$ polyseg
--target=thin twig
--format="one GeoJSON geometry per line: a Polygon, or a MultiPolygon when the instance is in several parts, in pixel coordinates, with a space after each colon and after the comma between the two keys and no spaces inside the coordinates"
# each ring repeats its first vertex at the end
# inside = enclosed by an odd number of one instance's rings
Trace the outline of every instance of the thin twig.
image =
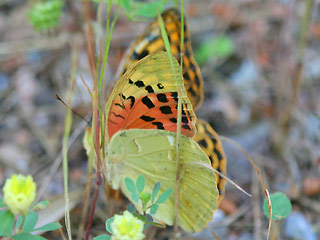
{"type": "MultiPolygon", "coordinates": [[[[72,112],[70,108],[67,108],[66,116],[65,121],[65,131],[63,141],[63,172],[64,186],[65,210],[65,218],[66,226],[68,237],[71,240],[72,238],[71,228],[70,217],[69,201],[68,178],[68,144],[71,130],[72,122],[72,112]]],[[[77,47],[75,43],[73,43],[72,46],[71,69],[70,78],[71,82],[71,86],[69,90],[68,99],[68,105],[71,106],[72,99],[75,82],[75,77],[77,69],[78,64],[77,57],[77,51],[78,51],[77,47]]]]}
{"type": "Polygon", "coordinates": [[[291,115],[291,113],[295,105],[299,93],[300,87],[302,81],[304,66],[304,62],[305,52],[308,34],[308,31],[311,20],[311,15],[314,3],[314,0],[307,0],[306,2],[304,15],[301,21],[301,30],[300,32],[299,43],[298,60],[296,68],[296,72],[294,75],[292,90],[292,94],[287,108],[284,112],[280,119],[280,123],[282,127],[283,130],[284,128],[284,134],[286,135],[288,134],[289,126],[289,122],[291,115]]]}
{"type": "MultiPolygon", "coordinates": [[[[270,197],[268,189],[267,189],[260,171],[255,163],[251,157],[245,150],[243,147],[236,142],[226,137],[222,136],[220,136],[220,139],[232,144],[238,148],[246,157],[254,168],[259,178],[259,180],[261,184],[264,191],[264,193],[267,199],[268,204],[269,216],[272,216],[272,209],[270,197]]],[[[269,224],[268,228],[267,239],[269,239],[271,230],[272,222],[272,218],[269,218],[269,224]]]]}

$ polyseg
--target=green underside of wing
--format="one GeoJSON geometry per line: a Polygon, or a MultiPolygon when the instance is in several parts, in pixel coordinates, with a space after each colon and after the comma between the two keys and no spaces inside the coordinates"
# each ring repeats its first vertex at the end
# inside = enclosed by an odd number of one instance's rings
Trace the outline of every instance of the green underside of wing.
{"type": "MultiPolygon", "coordinates": [[[[144,191],[151,192],[156,182],[161,182],[160,194],[171,187],[174,191],[169,200],[160,206],[154,218],[167,224],[172,225],[174,221],[175,206],[176,174],[177,169],[175,149],[175,143],[176,133],[160,130],[149,130],[133,129],[119,132],[113,136],[107,148],[107,161],[108,177],[109,181],[114,188],[120,188],[132,203],[131,195],[126,188],[124,182],[124,178],[128,177],[134,180],[140,175],[144,175],[146,179],[146,186],[144,191]]],[[[190,138],[183,136],[181,138],[181,159],[180,174],[181,178],[180,185],[178,222],[180,227],[189,232],[199,231],[205,228],[207,224],[213,217],[213,213],[217,208],[218,191],[216,185],[216,178],[214,173],[209,169],[197,163],[205,164],[210,168],[210,162],[207,156],[200,148],[197,143],[190,138]]],[[[135,206],[139,209],[141,206],[135,206]]]]}

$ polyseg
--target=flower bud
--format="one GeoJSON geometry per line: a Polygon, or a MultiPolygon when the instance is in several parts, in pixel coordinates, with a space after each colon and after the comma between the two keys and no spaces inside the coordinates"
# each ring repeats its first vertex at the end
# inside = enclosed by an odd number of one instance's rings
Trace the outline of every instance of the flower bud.
{"type": "Polygon", "coordinates": [[[4,197],[3,201],[4,203],[14,215],[22,214],[26,214],[29,210],[31,205],[34,201],[36,196],[36,184],[33,180],[32,175],[25,176],[18,174],[19,175],[14,174],[12,177],[7,179],[3,188],[4,197]]]}

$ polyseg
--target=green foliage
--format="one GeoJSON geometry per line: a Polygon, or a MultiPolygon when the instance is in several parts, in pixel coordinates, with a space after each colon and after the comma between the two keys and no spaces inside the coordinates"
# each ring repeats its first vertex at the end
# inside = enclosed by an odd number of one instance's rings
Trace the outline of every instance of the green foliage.
{"type": "Polygon", "coordinates": [[[107,232],[110,232],[108,233],[112,234],[111,224],[114,220],[114,218],[112,217],[108,219],[107,218],[106,224],[105,224],[107,232]]]}
{"type": "Polygon", "coordinates": [[[7,211],[1,211],[0,214],[0,237],[6,237],[10,238],[12,236],[12,232],[14,223],[14,216],[9,210],[7,211]]]}
{"type": "Polygon", "coordinates": [[[30,211],[28,215],[25,218],[24,225],[22,227],[22,232],[27,233],[33,230],[38,220],[38,216],[35,212],[31,211],[30,211]]]}
{"type": "Polygon", "coordinates": [[[37,203],[32,207],[32,210],[40,210],[45,208],[48,207],[49,203],[48,201],[41,201],[37,203]]]}
{"type": "MultiPolygon", "coordinates": [[[[151,225],[158,227],[163,227],[165,225],[154,222],[153,221],[152,215],[156,214],[160,204],[161,204],[167,201],[171,195],[173,190],[171,188],[165,191],[159,196],[157,200],[156,199],[161,187],[161,183],[157,182],[154,187],[152,193],[147,192],[143,192],[146,183],[146,179],[143,175],[139,175],[135,182],[130,178],[125,178],[124,181],[127,188],[132,195],[132,197],[137,204],[140,199],[142,207],[143,214],[138,213],[135,206],[131,202],[128,206],[128,210],[131,214],[145,223],[145,228],[151,225]],[[146,213],[149,209],[149,214],[146,213]]],[[[108,218],[105,224],[106,228],[106,231],[112,235],[112,230],[111,225],[114,220],[114,217],[108,218]]],[[[110,235],[104,234],[106,235],[101,235],[94,238],[94,240],[106,240],[112,239],[110,235]]]]}
{"type": "MultiPolygon", "coordinates": [[[[274,220],[278,220],[286,218],[291,213],[292,207],[290,200],[282,193],[280,192],[276,192],[278,193],[271,194],[270,197],[272,209],[272,219],[274,220]]],[[[267,199],[265,199],[264,202],[264,214],[269,218],[268,206],[267,199]]]]}
{"type": "Polygon", "coordinates": [[[106,234],[102,235],[101,235],[94,238],[94,240],[111,240],[111,236],[106,234]]]}
{"type": "Polygon", "coordinates": [[[168,200],[172,193],[172,189],[171,188],[162,193],[156,202],[158,204],[160,204],[166,202],[168,200]]]}
{"type": "Polygon", "coordinates": [[[133,11],[133,15],[136,16],[149,18],[153,18],[156,17],[157,14],[162,12],[164,9],[164,4],[163,2],[158,0],[153,2],[147,3],[142,4],[133,11]]]}
{"type": "Polygon", "coordinates": [[[4,204],[2,199],[0,199],[0,208],[5,207],[5,204],[4,204]]]}
{"type": "MultiPolygon", "coordinates": [[[[157,16],[157,14],[162,12],[165,8],[166,4],[170,0],[156,0],[149,2],[143,2],[136,0],[112,0],[112,4],[116,5],[123,9],[124,14],[130,19],[132,20],[148,18],[153,18],[157,16]]],[[[92,0],[95,2],[100,4],[100,0],[92,0]]],[[[104,2],[108,2],[108,0],[104,0],[104,2]]]]}
{"type": "Polygon", "coordinates": [[[143,175],[141,175],[137,178],[136,183],[136,187],[138,192],[141,193],[143,190],[145,186],[145,179],[143,175]]]}
{"type": "Polygon", "coordinates": [[[234,44],[231,38],[223,35],[212,39],[210,39],[202,43],[200,47],[195,51],[195,57],[198,63],[202,64],[206,62],[212,57],[220,58],[224,58],[233,53],[234,49],[234,44]]]}
{"type": "MultiPolygon", "coordinates": [[[[145,186],[145,176],[141,175],[137,177],[136,184],[135,185],[133,180],[129,178],[125,178],[124,181],[127,188],[132,195],[133,200],[137,203],[141,201],[143,211],[145,214],[147,210],[150,209],[150,214],[152,215],[156,213],[159,207],[159,204],[161,204],[167,201],[171,195],[173,190],[171,188],[163,192],[159,197],[155,203],[155,200],[159,192],[161,185],[160,181],[156,183],[153,189],[152,194],[147,192],[143,192],[143,190],[145,186]],[[151,204],[147,205],[150,201],[151,199],[151,204]]],[[[133,205],[129,205],[129,206],[128,210],[133,213],[136,213],[136,209],[133,205]]]]}
{"type": "Polygon", "coordinates": [[[139,200],[139,195],[137,193],[135,185],[133,180],[129,178],[125,178],[124,181],[126,185],[127,188],[132,195],[132,199],[136,202],[140,201],[139,200]]]}
{"type": "MultiPolygon", "coordinates": [[[[31,232],[38,231],[43,231],[43,232],[56,230],[62,227],[59,223],[50,223],[43,226],[39,228],[35,228],[38,220],[38,214],[33,211],[29,211],[27,215],[22,215],[17,219],[16,224],[15,219],[13,215],[10,210],[4,211],[0,210],[0,237],[4,237],[11,238],[15,240],[42,240],[47,238],[36,235],[32,235],[31,232]],[[13,232],[13,225],[15,225],[15,228],[13,232]]],[[[49,204],[45,201],[35,205],[36,206],[38,205],[42,207],[49,204]]],[[[2,207],[5,206],[3,203],[2,207]]]]}
{"type": "Polygon", "coordinates": [[[150,214],[153,215],[156,213],[159,207],[159,205],[157,204],[153,204],[150,209],[150,214]]]}
{"type": "Polygon", "coordinates": [[[154,202],[155,198],[157,195],[160,189],[161,185],[161,183],[159,182],[157,182],[154,187],[153,189],[152,196],[152,202],[154,202]]]}
{"type": "Polygon", "coordinates": [[[59,24],[60,17],[62,13],[63,1],[61,0],[48,0],[50,1],[37,2],[37,3],[33,5],[29,12],[29,21],[32,25],[36,31],[38,31],[49,30],[58,26],[59,24]]]}
{"type": "Polygon", "coordinates": [[[13,238],[13,240],[44,240],[47,238],[41,237],[43,236],[33,235],[29,233],[21,233],[16,235],[13,238]]]}

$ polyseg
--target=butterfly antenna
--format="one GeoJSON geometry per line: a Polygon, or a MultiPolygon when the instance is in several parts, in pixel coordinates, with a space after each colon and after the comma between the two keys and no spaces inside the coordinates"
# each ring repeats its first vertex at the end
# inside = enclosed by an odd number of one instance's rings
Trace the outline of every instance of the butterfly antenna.
{"type": "Polygon", "coordinates": [[[61,102],[66,108],[71,110],[72,112],[73,113],[85,121],[90,126],[92,125],[91,121],[88,120],[84,117],[75,111],[64,102],[64,100],[63,100],[56,94],[54,94],[54,98],[61,102]]]}

